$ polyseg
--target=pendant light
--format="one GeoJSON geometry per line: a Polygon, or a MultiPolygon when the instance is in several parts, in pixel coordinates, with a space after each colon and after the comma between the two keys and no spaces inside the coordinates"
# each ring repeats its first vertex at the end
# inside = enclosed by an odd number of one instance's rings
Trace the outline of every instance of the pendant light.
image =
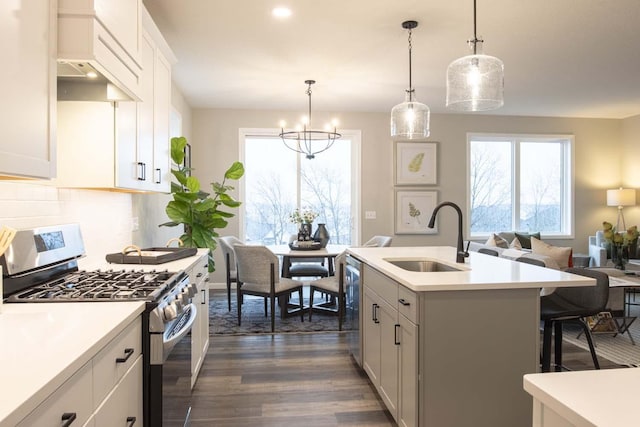
{"type": "Polygon", "coordinates": [[[405,139],[409,140],[416,139],[423,139],[428,137],[430,133],[429,126],[430,114],[430,110],[428,106],[417,101],[415,95],[415,91],[412,86],[411,62],[412,56],[412,30],[418,26],[418,21],[404,21],[401,27],[408,30],[409,62],[409,88],[406,93],[404,102],[393,107],[391,114],[390,128],[391,130],[391,137],[397,139],[405,139]]]}
{"type": "Polygon", "coordinates": [[[455,60],[448,66],[446,86],[446,106],[452,110],[463,111],[483,111],[496,109],[502,107],[504,103],[503,97],[504,81],[504,63],[499,59],[492,56],[484,55],[482,51],[483,39],[476,36],[476,0],[473,1],[473,18],[474,32],[473,39],[467,41],[471,54],[455,60]]]}
{"type": "Polygon", "coordinates": [[[284,121],[281,122],[281,132],[279,135],[286,147],[292,150],[305,155],[306,159],[314,159],[316,154],[320,153],[329,149],[337,139],[341,139],[341,134],[337,132],[336,125],[337,121],[334,119],[331,124],[325,125],[325,130],[316,130],[311,128],[311,86],[317,82],[314,80],[304,80],[308,87],[306,93],[308,97],[308,116],[304,117],[301,124],[297,125],[295,130],[285,131],[284,127],[285,125],[284,121]]]}

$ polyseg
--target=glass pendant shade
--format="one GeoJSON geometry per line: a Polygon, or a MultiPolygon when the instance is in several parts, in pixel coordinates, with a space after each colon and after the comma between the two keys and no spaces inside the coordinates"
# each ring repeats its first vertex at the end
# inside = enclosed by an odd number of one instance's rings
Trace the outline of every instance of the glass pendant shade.
{"type": "Polygon", "coordinates": [[[451,109],[461,111],[483,111],[495,109],[502,107],[504,103],[503,95],[504,87],[504,63],[496,57],[480,54],[468,55],[453,61],[447,69],[447,89],[446,106],[451,109]]]}
{"type": "Polygon", "coordinates": [[[430,110],[428,106],[417,101],[412,93],[407,91],[405,101],[393,107],[391,113],[391,123],[390,121],[391,135],[393,138],[410,140],[415,139],[421,139],[429,137],[430,133],[429,125],[430,121],[430,110]]]}

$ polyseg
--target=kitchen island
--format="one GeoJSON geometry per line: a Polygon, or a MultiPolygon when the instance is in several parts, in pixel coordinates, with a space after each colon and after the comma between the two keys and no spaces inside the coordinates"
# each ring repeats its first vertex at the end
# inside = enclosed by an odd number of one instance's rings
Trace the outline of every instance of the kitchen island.
{"type": "Polygon", "coordinates": [[[531,426],[532,400],[522,388],[523,375],[539,371],[540,338],[539,331],[539,288],[596,285],[593,279],[473,252],[463,265],[456,263],[456,249],[452,247],[390,247],[386,248],[349,248],[347,254],[362,263],[359,296],[359,328],[362,366],[400,426],[531,426]],[[437,271],[410,271],[416,267],[416,261],[436,262],[430,266],[437,271]]]}

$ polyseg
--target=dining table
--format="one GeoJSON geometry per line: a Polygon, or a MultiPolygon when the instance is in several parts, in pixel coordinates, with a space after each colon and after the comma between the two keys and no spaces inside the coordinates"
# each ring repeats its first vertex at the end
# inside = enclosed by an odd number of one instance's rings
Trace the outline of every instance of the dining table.
{"type": "Polygon", "coordinates": [[[334,258],[345,251],[350,245],[327,244],[325,248],[293,248],[285,244],[281,245],[271,245],[267,246],[274,254],[282,258],[282,266],[281,277],[290,277],[289,272],[290,261],[293,259],[300,261],[306,258],[324,258],[327,260],[328,272],[330,276],[334,274],[334,258]]]}

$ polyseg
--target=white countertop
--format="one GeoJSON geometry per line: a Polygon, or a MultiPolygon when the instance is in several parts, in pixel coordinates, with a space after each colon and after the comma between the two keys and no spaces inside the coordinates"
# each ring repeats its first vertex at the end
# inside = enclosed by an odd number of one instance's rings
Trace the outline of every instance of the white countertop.
{"type": "Polygon", "coordinates": [[[587,277],[570,274],[557,270],[535,266],[475,252],[471,252],[464,264],[455,263],[456,247],[393,247],[349,248],[347,252],[410,289],[417,292],[428,291],[473,290],[585,286],[595,286],[595,280],[587,277]],[[419,260],[424,259],[434,260],[462,270],[451,272],[414,272],[405,270],[390,263],[387,259],[419,260]]]}
{"type": "Polygon", "coordinates": [[[144,302],[99,302],[95,303],[22,303],[4,304],[0,316],[0,389],[0,427],[14,426],[92,357],[96,352],[110,341],[144,310],[144,302]]]}
{"type": "Polygon", "coordinates": [[[544,405],[548,407],[576,426],[618,427],[623,426],[634,426],[639,424],[639,415],[635,409],[640,397],[640,368],[622,368],[614,369],[551,373],[528,374],[524,376],[523,384],[525,390],[544,405]]]}

